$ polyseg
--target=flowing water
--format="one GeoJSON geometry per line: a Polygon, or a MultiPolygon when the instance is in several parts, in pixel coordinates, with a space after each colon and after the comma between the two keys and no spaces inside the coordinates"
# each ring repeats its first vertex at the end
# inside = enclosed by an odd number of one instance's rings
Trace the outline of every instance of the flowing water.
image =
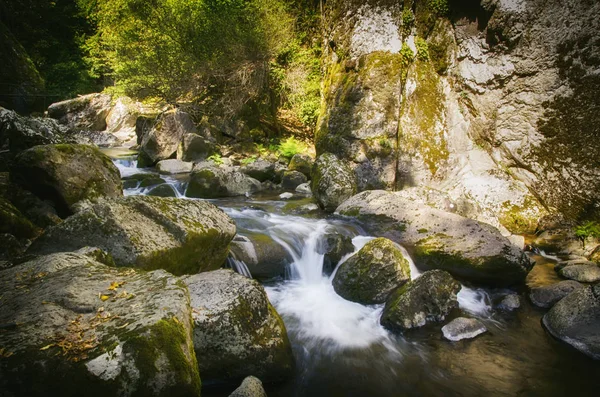
{"type": "MultiPolygon", "coordinates": [[[[296,359],[296,373],[292,380],[284,384],[267,386],[268,396],[400,396],[404,395],[463,396],[495,395],[504,396],[562,396],[571,392],[579,396],[598,395],[600,364],[548,336],[540,324],[544,312],[530,305],[524,291],[520,291],[522,307],[514,313],[504,313],[493,308],[495,303],[512,290],[495,290],[464,286],[458,295],[460,309],[450,315],[450,319],[461,315],[479,318],[487,327],[489,332],[473,340],[452,343],[441,339],[441,324],[428,326],[402,336],[391,334],[378,324],[383,305],[367,306],[347,301],[336,294],[332,286],[332,277],[323,273],[323,255],[319,254],[318,245],[328,233],[340,233],[351,237],[356,252],[373,237],[366,235],[360,226],[349,220],[332,217],[312,218],[287,215],[282,210],[286,202],[276,197],[263,197],[211,200],[235,220],[239,234],[258,233],[267,235],[283,247],[293,259],[284,278],[265,282],[267,294],[285,322],[296,359]]],[[[547,256],[534,256],[539,261],[527,282],[533,285],[542,285],[553,281],[554,272],[547,271],[556,262],[547,256]]],[[[115,161],[123,176],[153,170],[137,170],[134,160],[122,158],[115,161]]],[[[184,200],[186,179],[162,176],[184,200]]],[[[244,263],[232,257],[228,261],[230,267],[249,277],[251,272],[244,263]]],[[[205,396],[228,395],[232,388],[203,390],[205,396]]],[[[125,191],[126,195],[147,193],[148,188],[133,188],[125,191]]],[[[411,259],[411,276],[414,280],[421,273],[411,259]]]]}

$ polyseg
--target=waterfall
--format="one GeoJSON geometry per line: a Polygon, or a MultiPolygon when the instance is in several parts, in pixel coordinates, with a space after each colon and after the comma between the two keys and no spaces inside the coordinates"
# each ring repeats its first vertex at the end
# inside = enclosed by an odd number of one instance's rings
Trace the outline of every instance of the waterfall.
{"type": "Polygon", "coordinates": [[[227,265],[232,269],[238,273],[248,278],[252,278],[252,275],[245,262],[238,260],[232,256],[230,255],[227,259],[227,265]]]}

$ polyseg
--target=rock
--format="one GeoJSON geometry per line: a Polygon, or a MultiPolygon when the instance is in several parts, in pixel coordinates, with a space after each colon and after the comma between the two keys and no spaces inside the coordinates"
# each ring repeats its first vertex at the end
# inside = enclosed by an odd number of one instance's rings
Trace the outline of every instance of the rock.
{"type": "Polygon", "coordinates": [[[393,331],[403,331],[424,326],[428,323],[443,321],[451,310],[458,307],[457,294],[461,290],[461,285],[453,279],[449,273],[441,270],[432,270],[424,273],[415,280],[406,284],[391,294],[387,299],[380,322],[386,328],[393,331]]]}
{"type": "MultiPolygon", "coordinates": [[[[323,266],[323,272],[328,275],[332,274],[338,264],[343,257],[353,252],[354,252],[354,246],[350,237],[337,233],[329,234],[321,241],[317,247],[317,253],[324,255],[323,266]]],[[[313,211],[318,210],[318,207],[312,209],[313,211]]]]}
{"type": "Polygon", "coordinates": [[[64,217],[72,213],[74,204],[81,200],[88,199],[92,200],[102,197],[119,197],[123,195],[119,171],[109,158],[94,147],[83,145],[45,145],[31,148],[19,154],[15,160],[15,165],[11,173],[11,180],[36,194],[40,198],[51,201],[59,214],[64,217]]]}
{"type": "Polygon", "coordinates": [[[42,145],[64,143],[75,143],[76,139],[73,132],[53,119],[21,117],[15,112],[0,107],[0,149],[9,149],[14,154],[38,145],[42,145]]]}
{"type": "Polygon", "coordinates": [[[303,184],[307,182],[307,177],[302,173],[298,171],[285,171],[282,180],[281,184],[284,189],[291,190],[295,190],[298,186],[303,184]]]}
{"type": "Polygon", "coordinates": [[[194,162],[203,161],[216,152],[216,148],[213,142],[202,136],[192,133],[185,133],[177,150],[177,159],[184,161],[194,162]]]}
{"type": "Polygon", "coordinates": [[[588,283],[592,283],[600,281],[600,267],[595,263],[591,265],[589,264],[573,265],[567,266],[559,270],[559,275],[565,278],[573,280],[580,282],[588,283]]]}
{"type": "Polygon", "coordinates": [[[137,139],[136,128],[137,119],[142,110],[140,104],[127,97],[120,97],[115,101],[106,118],[106,132],[111,134],[116,137],[119,142],[135,144],[137,139]]]}
{"type": "Polygon", "coordinates": [[[271,305],[263,288],[259,283],[229,270],[216,271],[189,276],[182,279],[189,289],[193,314],[194,330],[194,347],[197,357],[202,357],[199,361],[199,371],[205,381],[223,381],[245,377],[253,374],[266,381],[282,380],[290,376],[294,364],[291,348],[283,321],[271,305]]]}
{"type": "Polygon", "coordinates": [[[172,185],[168,184],[163,184],[156,186],[149,190],[146,194],[150,196],[163,197],[178,197],[178,195],[172,185]]]}
{"type": "Polygon", "coordinates": [[[442,332],[445,339],[455,342],[465,339],[471,339],[487,331],[486,327],[477,319],[469,318],[459,317],[442,327],[442,332]]]}
{"type": "Polygon", "coordinates": [[[288,200],[294,197],[293,193],[287,192],[280,194],[279,197],[282,200],[288,200]]]}
{"type": "Polygon", "coordinates": [[[356,194],[357,189],[354,174],[350,168],[342,161],[341,161],[334,155],[329,153],[325,153],[318,158],[313,167],[312,174],[312,191],[320,207],[329,212],[333,212],[340,204],[356,194]]]}
{"type": "Polygon", "coordinates": [[[559,301],[574,291],[583,287],[583,285],[575,281],[567,280],[550,285],[532,289],[529,296],[532,303],[536,306],[543,308],[550,308],[556,304],[559,301]]]}
{"type": "Polygon", "coordinates": [[[0,314],[0,324],[5,325],[0,335],[3,357],[0,361],[0,389],[12,395],[47,396],[49,390],[60,396],[78,396],[84,389],[94,396],[111,395],[130,396],[139,395],[165,396],[179,395],[200,396],[200,381],[192,339],[192,315],[186,287],[165,271],[142,272],[105,266],[89,257],[74,253],[59,253],[38,258],[0,272],[0,288],[3,292],[0,314]]]}
{"type": "Polygon", "coordinates": [[[595,247],[592,252],[589,256],[588,258],[589,260],[598,264],[600,264],[600,245],[599,245],[595,247]]]}
{"type": "Polygon", "coordinates": [[[32,254],[45,254],[63,251],[72,251],[88,246],[101,248],[112,255],[117,266],[133,266],[147,270],[164,269],[176,275],[189,274],[217,269],[224,264],[229,250],[229,244],[235,235],[236,227],[232,220],[224,213],[213,205],[203,201],[143,196],[130,196],[124,198],[105,200],[90,205],[67,219],[62,223],[49,229],[32,244],[27,253],[32,254]]]}
{"type": "Polygon", "coordinates": [[[24,239],[32,238],[36,236],[40,233],[40,230],[27,219],[14,205],[4,198],[0,197],[0,234],[10,234],[19,238],[24,239]]]}
{"type": "Polygon", "coordinates": [[[383,238],[377,238],[369,242],[358,252],[341,264],[335,275],[332,283],[336,293],[348,300],[364,304],[374,304],[383,303],[392,291],[410,281],[410,266],[402,251],[390,240],[383,238]]]}
{"type": "MultiPolygon", "coordinates": [[[[287,214],[316,216],[317,215],[325,215],[322,211],[319,206],[312,201],[312,198],[302,198],[304,199],[294,200],[286,204],[282,209],[283,212],[287,214]]],[[[282,193],[288,195],[292,193],[282,193]]]]}
{"type": "Polygon", "coordinates": [[[180,160],[174,159],[167,160],[163,160],[158,162],[156,166],[157,170],[162,174],[174,174],[189,173],[192,171],[194,164],[191,162],[185,162],[180,160]]]}
{"type": "Polygon", "coordinates": [[[522,250],[516,247],[496,229],[489,225],[428,206],[391,192],[379,191],[368,191],[356,195],[339,206],[336,212],[343,215],[356,217],[362,221],[366,228],[376,235],[387,236],[403,244],[414,247],[413,258],[420,268],[427,269],[437,268],[448,271],[455,277],[478,283],[493,285],[509,285],[523,283],[527,274],[532,267],[532,263],[522,250]]]}
{"type": "Polygon", "coordinates": [[[48,113],[49,117],[56,119],[62,124],[76,130],[104,131],[107,126],[106,120],[111,108],[111,95],[95,93],[86,95],[52,104],[48,108],[48,113]]]}
{"type": "MultiPolygon", "coordinates": [[[[15,258],[21,256],[25,252],[25,248],[17,238],[11,234],[3,233],[5,234],[0,234],[0,261],[10,261],[15,258]]],[[[2,267],[0,265],[0,270],[2,267]]]]}
{"type": "Polygon", "coordinates": [[[288,166],[288,171],[296,171],[300,172],[306,176],[306,178],[310,179],[312,170],[313,163],[313,159],[309,155],[303,154],[297,153],[299,154],[294,155],[291,160],[288,166]]]}
{"type": "Polygon", "coordinates": [[[560,272],[564,268],[576,265],[583,265],[596,266],[596,263],[588,260],[586,258],[578,257],[580,258],[576,258],[563,261],[557,263],[554,268],[557,272],[560,272]]]}
{"type": "Polygon", "coordinates": [[[240,171],[245,174],[261,182],[270,181],[275,181],[276,177],[275,164],[262,159],[258,159],[252,163],[246,165],[241,167],[240,171]]]}
{"type": "Polygon", "coordinates": [[[228,396],[231,397],[267,397],[267,395],[263,388],[262,383],[259,379],[253,376],[250,376],[245,378],[241,385],[228,396]]]}
{"type": "Polygon", "coordinates": [[[310,183],[304,183],[299,185],[298,185],[295,190],[296,192],[309,195],[312,194],[312,189],[311,191],[310,183]]]}
{"type": "Polygon", "coordinates": [[[598,331],[600,328],[600,283],[595,285],[583,287],[576,290],[557,303],[543,318],[543,323],[550,334],[575,348],[594,359],[600,360],[600,334],[598,331]]]}
{"type": "Polygon", "coordinates": [[[509,294],[502,298],[502,299],[498,305],[498,308],[501,310],[508,311],[512,311],[517,309],[520,308],[521,304],[520,300],[519,295],[515,294],[509,294]]]}
{"type": "Polygon", "coordinates": [[[209,166],[204,166],[200,167],[195,167],[192,173],[186,192],[186,197],[207,198],[212,198],[241,196],[251,194],[260,191],[261,185],[259,181],[240,172],[209,166]]]}
{"type": "Polygon", "coordinates": [[[284,276],[286,268],[293,260],[290,254],[279,244],[272,239],[269,235],[258,233],[247,232],[246,235],[237,235],[232,242],[230,249],[236,259],[243,261],[247,266],[254,278],[259,279],[270,279],[284,276]]]}
{"type": "Polygon", "coordinates": [[[143,158],[152,165],[159,161],[171,158],[175,155],[182,140],[185,134],[196,133],[196,128],[189,114],[176,109],[161,114],[154,123],[150,129],[143,131],[143,135],[141,140],[140,149],[143,158]]]}

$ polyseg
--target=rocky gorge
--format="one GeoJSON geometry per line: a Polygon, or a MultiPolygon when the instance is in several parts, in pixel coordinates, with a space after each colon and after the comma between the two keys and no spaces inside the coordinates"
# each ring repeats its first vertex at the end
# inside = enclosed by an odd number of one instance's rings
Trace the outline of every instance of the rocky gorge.
{"type": "Polygon", "coordinates": [[[598,219],[598,100],[595,89],[600,61],[597,2],[514,0],[472,1],[330,1],[322,4],[321,106],[312,144],[293,151],[264,149],[250,138],[254,130],[194,112],[194,107],[142,101],[110,93],[90,94],[52,104],[44,117],[24,116],[0,107],[0,396],[91,395],[145,396],[432,395],[563,395],[577,389],[579,395],[595,395],[600,367],[600,230],[598,219]]]}

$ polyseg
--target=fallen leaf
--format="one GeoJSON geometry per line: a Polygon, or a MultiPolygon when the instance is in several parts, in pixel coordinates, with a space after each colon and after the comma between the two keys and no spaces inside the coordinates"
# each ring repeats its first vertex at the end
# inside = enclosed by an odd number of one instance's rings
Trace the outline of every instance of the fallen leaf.
{"type": "Polygon", "coordinates": [[[111,298],[110,297],[109,295],[102,295],[104,294],[100,295],[100,298],[103,302],[111,298]]]}
{"type": "Polygon", "coordinates": [[[55,344],[53,343],[48,345],[47,345],[39,349],[41,351],[47,350],[51,347],[55,346],[55,344]]]}

